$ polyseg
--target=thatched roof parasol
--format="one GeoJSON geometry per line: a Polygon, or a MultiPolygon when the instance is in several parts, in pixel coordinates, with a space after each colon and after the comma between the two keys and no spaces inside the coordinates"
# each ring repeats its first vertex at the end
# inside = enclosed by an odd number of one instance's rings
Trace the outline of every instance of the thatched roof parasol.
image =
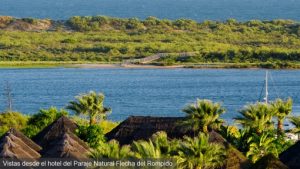
{"type": "Polygon", "coordinates": [[[182,127],[178,127],[178,123],[184,118],[178,117],[165,117],[135,116],[131,116],[121,123],[115,128],[111,131],[105,135],[108,140],[114,139],[118,141],[122,145],[131,143],[135,140],[147,139],[149,138],[155,133],[159,131],[163,131],[167,132],[169,138],[180,138],[184,136],[185,135],[189,135],[182,127]]]}
{"type": "Polygon", "coordinates": [[[299,169],[300,167],[300,141],[297,142],[286,150],[279,155],[279,158],[281,162],[282,162],[291,169],[299,169]]]}
{"type": "Polygon", "coordinates": [[[75,131],[78,127],[75,123],[63,115],[62,117],[57,120],[47,127],[34,137],[34,139],[39,145],[43,147],[43,149],[41,153],[43,157],[60,158],[74,158],[79,160],[82,159],[87,159],[87,155],[89,151],[89,146],[74,134],[75,131]]]}
{"type": "Polygon", "coordinates": [[[15,129],[10,129],[9,131],[0,138],[0,158],[6,158],[25,159],[31,159],[35,160],[41,157],[38,151],[41,150],[41,147],[37,145],[28,138],[21,133],[15,129]]]}
{"type": "Polygon", "coordinates": [[[64,116],[62,116],[44,129],[34,137],[33,138],[34,141],[39,145],[44,148],[50,142],[60,136],[66,132],[69,132],[74,133],[77,128],[78,130],[78,125],[66,117],[64,116]]]}
{"type": "Polygon", "coordinates": [[[272,154],[268,154],[270,155],[267,155],[258,160],[251,168],[252,169],[290,169],[285,165],[277,158],[272,154]]]}
{"type": "MultiPolygon", "coordinates": [[[[111,131],[105,135],[108,140],[114,139],[118,141],[123,145],[132,143],[133,141],[140,140],[146,140],[150,138],[153,134],[159,131],[165,131],[169,138],[181,138],[186,135],[187,136],[193,136],[194,132],[190,130],[187,130],[179,125],[184,119],[183,117],[162,117],[136,116],[132,116],[127,119],[121,123],[115,128],[111,131]]],[[[218,143],[222,145],[227,149],[228,153],[228,157],[226,161],[224,168],[229,169],[245,169],[249,168],[249,162],[247,158],[240,152],[235,148],[228,143],[220,134],[214,131],[209,131],[210,138],[210,142],[218,143]]]]}
{"type": "Polygon", "coordinates": [[[81,160],[87,159],[87,155],[89,151],[85,144],[78,140],[78,137],[71,133],[67,133],[66,131],[66,133],[62,135],[55,140],[49,143],[49,148],[44,150],[43,153],[43,157],[54,158],[70,158],[74,159],[81,160]]]}

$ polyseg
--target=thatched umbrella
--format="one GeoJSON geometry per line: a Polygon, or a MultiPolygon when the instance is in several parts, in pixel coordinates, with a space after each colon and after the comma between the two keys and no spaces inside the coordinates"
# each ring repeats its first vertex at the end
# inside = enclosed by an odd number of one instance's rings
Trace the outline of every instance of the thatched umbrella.
{"type": "Polygon", "coordinates": [[[62,135],[55,140],[50,143],[49,146],[52,148],[45,149],[43,152],[43,157],[54,158],[70,158],[74,159],[81,160],[87,159],[87,154],[89,151],[89,150],[84,143],[73,134],[71,133],[66,133],[62,135]]]}
{"type": "Polygon", "coordinates": [[[272,154],[268,154],[270,155],[267,155],[258,160],[251,168],[252,169],[290,169],[285,165],[277,158],[272,154]]]}
{"type": "Polygon", "coordinates": [[[279,158],[281,161],[282,162],[291,169],[299,169],[300,167],[300,141],[297,142],[286,150],[279,155],[279,158]]]}
{"type": "Polygon", "coordinates": [[[10,129],[9,131],[0,138],[0,158],[5,158],[24,159],[31,160],[29,159],[35,160],[41,157],[39,153],[37,152],[41,150],[41,147],[37,145],[28,138],[21,133],[15,129],[10,129]]]}
{"type": "Polygon", "coordinates": [[[33,139],[37,144],[44,148],[44,147],[48,145],[51,140],[55,139],[60,136],[66,132],[69,132],[73,133],[78,129],[78,125],[66,117],[64,116],[62,116],[44,129],[36,135],[33,139]]]}
{"type": "Polygon", "coordinates": [[[155,133],[159,131],[165,131],[168,135],[168,137],[173,138],[180,138],[184,136],[185,135],[190,135],[183,128],[178,126],[178,124],[184,119],[180,117],[165,117],[135,116],[131,116],[121,123],[115,128],[111,131],[105,135],[108,140],[114,139],[118,141],[119,141],[120,145],[129,144],[136,140],[145,140],[149,138],[155,133]]]}
{"type": "Polygon", "coordinates": [[[75,130],[79,127],[75,123],[63,115],[62,117],[57,120],[43,130],[34,137],[34,139],[41,147],[42,145],[43,150],[41,151],[42,157],[59,158],[74,158],[80,160],[84,160],[88,158],[87,156],[89,151],[90,151],[88,145],[74,134],[75,130]]]}

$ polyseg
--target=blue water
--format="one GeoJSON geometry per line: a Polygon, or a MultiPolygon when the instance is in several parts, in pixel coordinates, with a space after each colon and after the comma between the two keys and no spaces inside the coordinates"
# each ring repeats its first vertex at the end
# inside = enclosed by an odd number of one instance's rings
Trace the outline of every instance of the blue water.
{"type": "MultiPolygon", "coordinates": [[[[181,110],[186,104],[194,101],[198,98],[210,99],[214,101],[222,102],[223,106],[227,109],[227,113],[222,116],[231,123],[233,117],[237,115],[237,111],[243,107],[246,103],[256,102],[259,98],[264,82],[265,70],[238,70],[232,69],[228,70],[218,69],[215,70],[211,69],[200,70],[196,69],[84,69],[62,68],[57,68],[53,69],[0,69],[0,106],[0,110],[4,110],[6,106],[6,98],[4,94],[4,90],[6,82],[10,82],[13,95],[13,109],[28,114],[36,113],[41,108],[48,108],[51,106],[64,107],[80,93],[87,92],[91,90],[102,92],[106,95],[105,101],[105,105],[111,107],[113,111],[108,118],[115,121],[120,121],[131,115],[172,116],[184,116],[181,110]]],[[[292,97],[294,100],[293,114],[300,114],[300,70],[271,71],[270,84],[270,98],[283,97],[281,98],[292,97]]]]}
{"type": "Polygon", "coordinates": [[[50,19],[66,19],[75,15],[107,15],[117,17],[137,17],[142,19],[149,16],[155,16],[159,18],[177,19],[178,18],[188,18],[200,21],[209,19],[212,20],[224,20],[230,18],[235,18],[242,21],[246,20],[255,19],[269,20],[272,19],[289,19],[300,20],[299,10],[300,4],[300,0],[0,0],[0,15],[9,15],[17,17],[52,18],[50,19]]]}

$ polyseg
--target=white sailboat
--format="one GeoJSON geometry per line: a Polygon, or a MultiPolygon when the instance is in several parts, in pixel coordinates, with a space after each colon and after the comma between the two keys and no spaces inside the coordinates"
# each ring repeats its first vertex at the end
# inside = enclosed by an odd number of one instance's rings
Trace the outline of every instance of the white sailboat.
{"type": "MultiPolygon", "coordinates": [[[[268,70],[266,70],[265,77],[265,87],[264,85],[265,91],[265,98],[264,96],[263,101],[265,104],[269,104],[269,93],[268,88],[269,90],[268,82],[269,84],[268,79],[269,74],[268,70]]],[[[299,138],[298,134],[295,134],[293,133],[288,132],[286,133],[285,134],[287,140],[298,141],[299,139],[299,138]]],[[[289,126],[289,124],[286,125],[289,126]]]]}
{"type": "Polygon", "coordinates": [[[265,95],[264,100],[267,105],[268,103],[268,98],[269,94],[268,91],[268,70],[266,71],[265,80],[265,95]]]}

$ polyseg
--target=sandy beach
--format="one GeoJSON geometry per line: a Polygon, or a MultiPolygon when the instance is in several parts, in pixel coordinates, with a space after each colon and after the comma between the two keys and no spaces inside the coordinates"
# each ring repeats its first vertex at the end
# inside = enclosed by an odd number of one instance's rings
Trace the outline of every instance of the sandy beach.
{"type": "Polygon", "coordinates": [[[96,64],[74,64],[69,66],[72,66],[70,67],[83,68],[133,68],[150,69],[169,69],[180,68],[184,68],[184,66],[183,65],[167,66],[162,66],[148,65],[144,65],[128,64],[96,64]]]}

